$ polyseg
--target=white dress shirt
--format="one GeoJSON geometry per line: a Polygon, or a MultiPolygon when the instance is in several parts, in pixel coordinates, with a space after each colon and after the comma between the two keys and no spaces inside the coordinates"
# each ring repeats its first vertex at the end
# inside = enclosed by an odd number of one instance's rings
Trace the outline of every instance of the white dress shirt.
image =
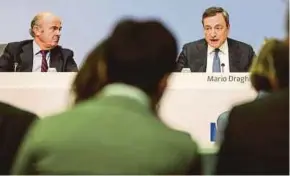
{"type": "MultiPolygon", "coordinates": [[[[222,65],[223,63],[223,69],[221,65],[221,71],[221,72],[228,73],[230,72],[229,67],[229,52],[227,39],[219,48],[220,50],[218,54],[220,59],[220,64],[222,65]]],[[[213,63],[213,61],[215,53],[215,48],[214,48],[209,45],[208,44],[207,55],[207,63],[206,72],[208,73],[212,73],[213,63]]]]}
{"type": "MultiPolygon", "coordinates": [[[[40,52],[41,50],[38,44],[33,40],[33,67],[32,72],[41,72],[42,58],[42,54],[40,52]]],[[[50,67],[50,52],[48,52],[46,56],[46,59],[47,63],[49,69],[50,67]]]]}

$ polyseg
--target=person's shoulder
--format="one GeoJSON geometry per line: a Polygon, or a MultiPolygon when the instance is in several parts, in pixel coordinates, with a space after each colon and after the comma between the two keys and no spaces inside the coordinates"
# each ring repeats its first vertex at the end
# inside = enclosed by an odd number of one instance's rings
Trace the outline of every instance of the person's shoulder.
{"type": "Polygon", "coordinates": [[[66,48],[62,48],[63,52],[72,53],[73,53],[73,50],[66,48]]]}
{"type": "Polygon", "coordinates": [[[197,144],[188,132],[181,130],[172,128],[156,119],[160,118],[159,117],[152,114],[149,116],[144,116],[142,124],[146,124],[150,124],[150,126],[148,125],[147,128],[151,128],[150,131],[154,131],[154,138],[157,139],[162,139],[160,142],[162,141],[168,144],[173,144],[179,147],[180,148],[190,148],[190,150],[195,149],[197,149],[197,144]],[[147,122],[151,122],[149,123],[145,123],[145,121],[147,122]]]}
{"type": "Polygon", "coordinates": [[[170,140],[167,142],[173,145],[178,149],[181,150],[178,152],[185,154],[183,155],[187,155],[186,157],[191,160],[193,158],[197,156],[200,149],[197,142],[193,139],[189,133],[181,131],[174,130],[173,134],[171,139],[167,139],[170,140]]]}
{"type": "Polygon", "coordinates": [[[0,115],[3,117],[16,118],[20,121],[23,120],[32,120],[37,119],[37,115],[31,112],[24,110],[20,108],[18,108],[9,104],[8,104],[1,102],[0,103],[0,111],[1,111],[0,115]]]}
{"type": "Polygon", "coordinates": [[[231,110],[230,116],[240,116],[244,119],[251,118],[251,116],[255,116],[255,120],[256,119],[264,118],[263,115],[268,115],[274,113],[281,113],[284,111],[288,111],[289,107],[289,90],[281,90],[281,91],[269,94],[264,97],[257,99],[253,101],[236,106],[231,110]]]}
{"type": "Polygon", "coordinates": [[[273,92],[266,95],[255,101],[252,102],[260,105],[261,103],[262,105],[275,108],[276,107],[282,107],[286,105],[288,105],[285,107],[290,108],[288,107],[289,103],[289,90],[290,89],[286,88],[285,89],[277,91],[278,92],[273,92]]]}
{"type": "Polygon", "coordinates": [[[285,92],[278,92],[276,93],[272,93],[260,99],[255,100],[251,102],[236,106],[232,109],[228,120],[228,124],[226,132],[229,135],[233,134],[240,135],[235,138],[244,139],[249,138],[249,134],[253,133],[258,134],[261,132],[269,130],[271,128],[280,129],[275,131],[275,133],[279,133],[284,130],[287,125],[288,127],[289,121],[289,97],[289,93],[285,92]],[[246,129],[246,131],[243,130],[246,129]],[[243,131],[243,133],[240,132],[243,131]]]}
{"type": "Polygon", "coordinates": [[[200,39],[198,40],[186,43],[183,45],[184,48],[193,47],[197,45],[204,44],[206,43],[205,39],[200,39]]]}
{"type": "Polygon", "coordinates": [[[23,40],[21,41],[16,41],[7,43],[7,45],[12,46],[20,46],[30,43],[32,43],[33,40],[23,40]]]}
{"type": "Polygon", "coordinates": [[[62,52],[66,54],[70,54],[73,53],[73,50],[68,48],[66,48],[60,45],[58,45],[58,47],[62,52]]]}
{"type": "Polygon", "coordinates": [[[227,123],[230,112],[231,111],[226,111],[224,112],[218,116],[217,121],[218,130],[219,129],[224,129],[227,123]]]}
{"type": "Polygon", "coordinates": [[[242,48],[251,48],[252,50],[252,46],[251,45],[241,41],[230,38],[228,38],[227,41],[228,41],[228,45],[236,45],[242,48]]]}
{"type": "MultiPolygon", "coordinates": [[[[88,123],[92,116],[84,116],[83,118],[79,118],[81,113],[82,115],[86,113],[89,105],[88,104],[90,103],[85,102],[83,103],[78,105],[66,111],[57,113],[52,115],[46,116],[37,121],[33,126],[33,130],[32,130],[36,140],[40,139],[38,140],[46,141],[52,138],[67,137],[69,137],[72,132],[75,131],[77,125],[80,129],[79,133],[83,133],[80,123],[81,125],[87,121],[88,123]],[[65,129],[63,126],[65,123],[65,129]]],[[[90,126],[85,126],[88,128],[93,128],[90,126]]]]}
{"type": "Polygon", "coordinates": [[[179,134],[181,144],[182,144],[187,147],[189,147],[188,149],[190,150],[195,149],[193,150],[198,150],[198,146],[197,142],[193,139],[189,133],[183,132],[179,132],[178,136],[179,134]]]}
{"type": "Polygon", "coordinates": [[[192,152],[193,150],[196,151],[198,150],[198,146],[197,142],[193,139],[189,133],[182,131],[174,129],[168,128],[167,126],[167,137],[168,143],[177,144],[180,148],[184,148],[186,150],[190,152],[190,151],[192,152]]]}
{"type": "Polygon", "coordinates": [[[15,41],[7,43],[6,48],[12,50],[19,50],[19,48],[27,44],[32,43],[33,40],[24,40],[20,41],[15,41]]]}
{"type": "MultiPolygon", "coordinates": [[[[87,110],[91,103],[89,102],[92,100],[89,100],[80,104],[79,104],[73,108],[66,111],[47,116],[41,120],[41,124],[42,128],[43,131],[53,129],[53,128],[56,130],[62,130],[62,127],[58,125],[60,124],[64,124],[70,122],[70,123],[77,122],[75,123],[83,121],[86,118],[78,118],[80,113],[81,114],[83,113],[87,110]]],[[[69,128],[69,125],[67,125],[67,128],[69,128]]]]}
{"type": "Polygon", "coordinates": [[[57,46],[59,52],[61,53],[64,58],[65,59],[74,57],[74,53],[73,50],[72,50],[68,48],[63,47],[60,45],[57,46]]]}
{"type": "Polygon", "coordinates": [[[257,106],[264,105],[273,104],[277,104],[284,103],[286,100],[288,103],[289,91],[290,90],[285,90],[287,89],[279,91],[271,93],[270,93],[266,95],[251,102],[247,103],[246,103],[235,107],[241,109],[248,108],[252,107],[257,108],[257,106]]]}

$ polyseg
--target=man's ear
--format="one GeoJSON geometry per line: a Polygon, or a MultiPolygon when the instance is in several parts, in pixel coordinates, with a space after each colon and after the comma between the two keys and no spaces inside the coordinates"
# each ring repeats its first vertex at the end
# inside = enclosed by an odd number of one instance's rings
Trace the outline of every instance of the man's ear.
{"type": "Polygon", "coordinates": [[[42,32],[40,27],[39,26],[35,26],[32,28],[32,32],[33,31],[35,36],[39,36],[41,33],[42,32]]]}
{"type": "Polygon", "coordinates": [[[229,23],[227,26],[227,31],[228,29],[227,33],[228,37],[230,33],[230,28],[231,30],[230,25],[229,23]]]}

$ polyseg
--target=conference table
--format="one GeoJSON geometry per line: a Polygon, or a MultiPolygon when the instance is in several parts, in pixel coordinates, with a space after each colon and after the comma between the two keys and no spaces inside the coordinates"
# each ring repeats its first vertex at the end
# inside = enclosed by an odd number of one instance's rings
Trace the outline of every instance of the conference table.
{"type": "MultiPolygon", "coordinates": [[[[186,132],[191,135],[192,139],[198,143],[201,153],[216,153],[218,149],[218,145],[213,141],[210,140],[211,128],[211,123],[215,123],[219,115],[224,112],[230,110],[233,106],[244,102],[251,101],[255,98],[256,93],[251,86],[248,73],[223,74],[223,73],[210,74],[204,73],[173,73],[168,82],[168,87],[159,105],[159,112],[161,120],[170,127],[178,130],[186,132]]],[[[52,72],[48,73],[0,73],[0,101],[5,102],[10,104],[35,113],[42,118],[49,118],[49,116],[62,112],[68,109],[72,108],[72,104],[73,96],[71,92],[71,85],[76,73],[59,73],[52,72]]]]}

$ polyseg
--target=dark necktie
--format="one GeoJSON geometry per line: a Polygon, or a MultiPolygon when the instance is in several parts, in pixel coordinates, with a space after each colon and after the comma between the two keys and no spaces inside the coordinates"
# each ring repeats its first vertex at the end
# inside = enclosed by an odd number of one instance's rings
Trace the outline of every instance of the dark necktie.
{"type": "Polygon", "coordinates": [[[212,71],[215,72],[221,72],[220,63],[220,59],[218,54],[220,50],[217,48],[216,50],[215,48],[215,52],[214,50],[215,54],[213,60],[213,67],[212,71]]]}
{"type": "Polygon", "coordinates": [[[48,50],[41,50],[40,52],[42,56],[41,73],[42,72],[47,72],[48,68],[47,59],[46,61],[46,56],[48,52],[48,50]]]}

